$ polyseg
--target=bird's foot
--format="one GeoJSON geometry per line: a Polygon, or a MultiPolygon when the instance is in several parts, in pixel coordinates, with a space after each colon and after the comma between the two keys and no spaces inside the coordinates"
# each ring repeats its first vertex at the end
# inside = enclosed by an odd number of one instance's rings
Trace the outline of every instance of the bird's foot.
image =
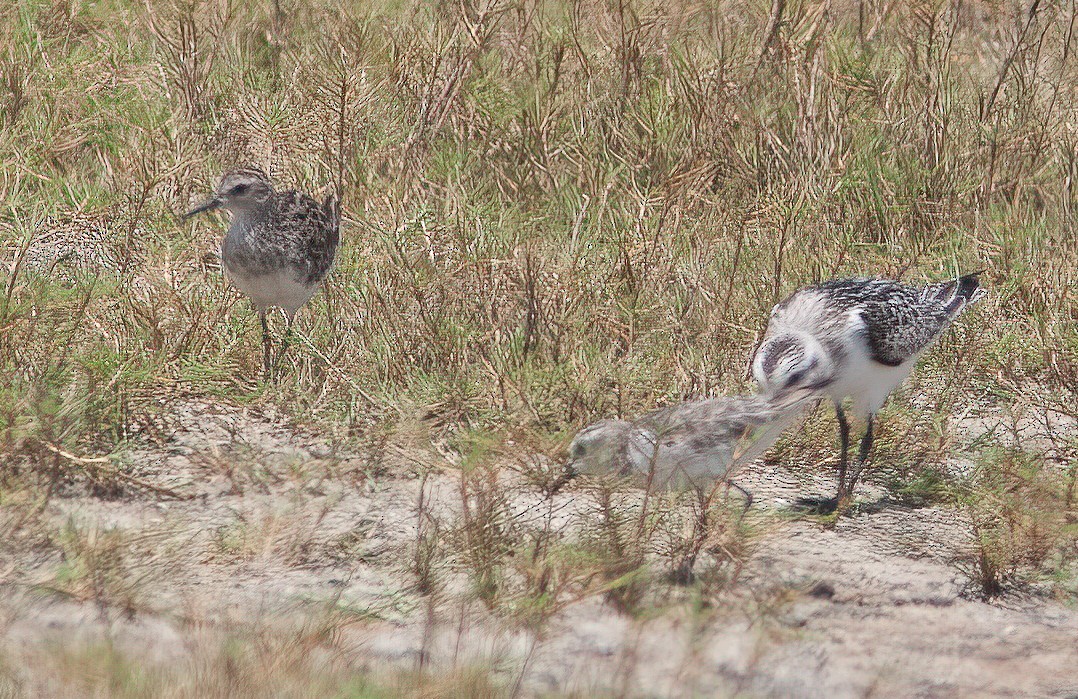
{"type": "Polygon", "coordinates": [[[799,498],[795,501],[791,509],[800,513],[812,515],[830,515],[836,512],[839,506],[840,500],[836,497],[811,496],[799,498]]]}
{"type": "Polygon", "coordinates": [[[670,571],[668,579],[672,584],[680,586],[687,586],[692,584],[696,581],[696,576],[694,572],[695,556],[684,558],[677,567],[670,571]]]}

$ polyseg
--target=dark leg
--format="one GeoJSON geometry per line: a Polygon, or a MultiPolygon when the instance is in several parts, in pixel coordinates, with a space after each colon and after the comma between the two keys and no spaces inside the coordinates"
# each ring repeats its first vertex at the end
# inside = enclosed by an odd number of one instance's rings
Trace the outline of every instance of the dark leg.
{"type": "Polygon", "coordinates": [[[858,478],[864,467],[871,449],[873,438],[874,414],[867,415],[867,426],[860,445],[858,463],[856,469],[852,472],[849,487],[849,494],[852,494],[858,478]]]}
{"type": "Polygon", "coordinates": [[[728,481],[728,486],[733,488],[742,493],[745,498],[745,502],[744,509],[739,519],[739,521],[743,519],[749,510],[754,500],[752,493],[746,489],[740,486],[732,481],[728,481]]]}
{"type": "Polygon", "coordinates": [[[677,585],[687,586],[692,584],[695,579],[694,568],[696,555],[692,555],[684,557],[676,568],[670,574],[670,581],[677,585]]]}
{"type": "Polygon", "coordinates": [[[840,403],[835,403],[836,416],[839,424],[840,442],[840,459],[838,479],[839,481],[837,499],[840,500],[847,494],[845,485],[846,473],[848,465],[848,458],[850,435],[850,427],[840,403]]]}
{"type": "Polygon", "coordinates": [[[292,337],[294,316],[289,314],[287,317],[287,322],[286,331],[284,336],[276,358],[274,362],[274,372],[275,374],[281,363],[289,346],[292,337]]]}
{"type": "Polygon", "coordinates": [[[267,381],[270,377],[271,367],[272,341],[269,331],[266,314],[266,310],[260,310],[259,314],[263,335],[263,359],[264,377],[267,381]]]}
{"type": "MultiPolygon", "coordinates": [[[[716,492],[712,489],[706,490],[700,488],[696,488],[697,503],[694,509],[694,517],[692,539],[688,544],[688,550],[671,573],[671,582],[680,585],[689,585],[695,580],[694,565],[699,552],[706,541],[709,524],[709,507],[711,500],[711,494],[716,492]]],[[[727,481],[727,486],[731,482],[727,481]]]]}
{"type": "Polygon", "coordinates": [[[862,463],[866,461],[873,442],[873,437],[874,415],[870,413],[867,417],[867,426],[866,431],[861,442],[859,453],[859,459],[862,463]]]}

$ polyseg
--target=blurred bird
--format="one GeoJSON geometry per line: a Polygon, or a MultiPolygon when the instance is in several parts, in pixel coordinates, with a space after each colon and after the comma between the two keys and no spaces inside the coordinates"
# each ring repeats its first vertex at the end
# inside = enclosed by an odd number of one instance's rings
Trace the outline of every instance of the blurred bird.
{"type": "MultiPolygon", "coordinates": [[[[716,398],[677,404],[656,410],[633,422],[610,419],[600,421],[580,431],[569,446],[569,467],[575,473],[635,476],[657,489],[704,489],[722,482],[734,485],[730,480],[737,467],[755,459],[776,441],[783,431],[792,425],[821,394],[807,387],[777,395],[716,398]]],[[[751,494],[738,487],[752,504],[751,494]]]]}

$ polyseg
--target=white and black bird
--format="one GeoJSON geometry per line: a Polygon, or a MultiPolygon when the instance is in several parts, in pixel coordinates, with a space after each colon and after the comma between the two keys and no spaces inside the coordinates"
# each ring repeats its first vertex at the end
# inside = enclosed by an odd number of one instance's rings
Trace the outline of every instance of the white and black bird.
{"type": "Polygon", "coordinates": [[[264,371],[268,377],[272,372],[271,352],[272,346],[266,315],[270,307],[282,308],[287,318],[287,330],[277,357],[278,363],[287,349],[295,314],[315,294],[332,267],[339,242],[340,210],[336,195],[329,195],[322,204],[296,190],[276,191],[266,173],[258,167],[247,167],[225,172],[213,195],[189,211],[186,217],[218,208],[226,209],[231,214],[231,223],[221,244],[221,258],[224,271],[230,282],[251,299],[262,324],[264,371]]]}
{"type": "Polygon", "coordinates": [[[809,385],[818,387],[834,401],[839,427],[841,447],[838,490],[834,506],[851,495],[872,446],[874,418],[890,394],[911,372],[919,357],[959,314],[983,295],[977,272],[946,281],[918,287],[892,280],[860,278],[828,281],[799,290],[774,307],[764,339],[752,362],[752,372],[765,394],[809,385]],[[866,423],[856,466],[847,482],[850,426],[841,404],[850,397],[852,414],[866,423]]]}

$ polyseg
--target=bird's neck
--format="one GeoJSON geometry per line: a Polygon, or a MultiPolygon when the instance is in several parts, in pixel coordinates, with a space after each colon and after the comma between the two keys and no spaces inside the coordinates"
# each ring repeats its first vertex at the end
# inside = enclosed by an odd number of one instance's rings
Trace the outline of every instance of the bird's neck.
{"type": "Polygon", "coordinates": [[[268,219],[270,210],[269,201],[264,205],[258,206],[240,207],[231,210],[232,217],[231,228],[240,231],[247,231],[268,219]]]}

